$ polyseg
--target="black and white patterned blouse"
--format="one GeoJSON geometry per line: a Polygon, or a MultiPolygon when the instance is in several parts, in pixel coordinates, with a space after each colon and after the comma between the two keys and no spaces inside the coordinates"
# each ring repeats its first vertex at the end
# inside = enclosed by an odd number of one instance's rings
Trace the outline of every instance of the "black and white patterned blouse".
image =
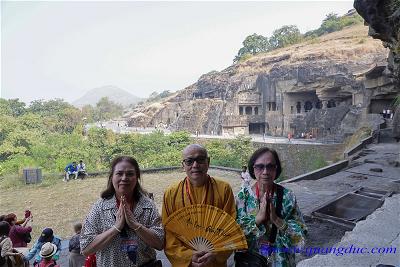
{"type": "MultiPolygon", "coordinates": [[[[156,259],[156,251],[150,247],[131,229],[127,231],[129,239],[137,240],[138,246],[137,261],[136,265],[129,259],[126,252],[121,251],[121,239],[120,235],[115,236],[109,245],[96,253],[96,262],[98,267],[121,266],[139,266],[151,260],[156,259]]],[[[113,227],[116,222],[117,207],[116,196],[109,199],[100,199],[94,204],[85,221],[81,232],[80,245],[82,251],[94,240],[96,236],[104,232],[113,227]]],[[[154,231],[160,240],[164,241],[164,230],[161,221],[160,215],[154,202],[146,196],[142,195],[133,213],[137,221],[144,226],[154,231]]]]}

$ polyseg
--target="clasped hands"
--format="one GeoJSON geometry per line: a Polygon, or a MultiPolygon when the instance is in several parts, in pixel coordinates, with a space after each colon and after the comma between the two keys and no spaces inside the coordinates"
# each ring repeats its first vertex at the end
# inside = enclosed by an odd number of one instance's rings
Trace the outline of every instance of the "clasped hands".
{"type": "Polygon", "coordinates": [[[193,254],[190,267],[202,267],[209,266],[215,259],[215,254],[211,252],[201,251],[202,252],[197,252],[193,254]]]}
{"type": "Polygon", "coordinates": [[[122,230],[125,224],[125,222],[128,226],[128,227],[134,230],[136,229],[136,230],[140,228],[141,224],[137,222],[133,214],[131,205],[126,201],[125,196],[121,196],[120,203],[117,213],[116,218],[116,222],[115,227],[120,231],[122,230]]]}
{"type": "Polygon", "coordinates": [[[260,207],[259,211],[256,216],[256,224],[258,225],[262,224],[267,225],[270,220],[273,224],[275,224],[279,229],[284,224],[283,220],[276,215],[276,210],[272,202],[272,198],[268,199],[266,191],[261,200],[260,207]],[[269,210],[268,208],[269,214],[267,211],[267,207],[269,204],[269,210]]]}

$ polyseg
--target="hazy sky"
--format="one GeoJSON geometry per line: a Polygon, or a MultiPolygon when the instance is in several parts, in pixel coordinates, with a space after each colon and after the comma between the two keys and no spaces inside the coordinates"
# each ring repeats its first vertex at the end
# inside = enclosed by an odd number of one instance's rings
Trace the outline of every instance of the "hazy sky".
{"type": "Polygon", "coordinates": [[[322,21],[328,13],[333,12],[342,15],[352,8],[353,1],[312,1],[224,2],[105,2],[97,1],[83,2],[75,1],[29,2],[1,1],[1,98],[18,98],[28,103],[34,99],[62,98],[68,101],[74,101],[90,89],[107,85],[113,85],[126,90],[139,97],[147,97],[151,92],[167,90],[176,91],[196,82],[201,75],[213,70],[221,70],[229,66],[246,36],[255,33],[270,37],[274,30],[284,25],[296,24],[302,33],[319,27],[322,21]]]}

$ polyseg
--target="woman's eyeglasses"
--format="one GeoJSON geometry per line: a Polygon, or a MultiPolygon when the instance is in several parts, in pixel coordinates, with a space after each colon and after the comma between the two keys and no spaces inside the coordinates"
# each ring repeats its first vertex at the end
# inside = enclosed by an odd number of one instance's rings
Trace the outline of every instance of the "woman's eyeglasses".
{"type": "Polygon", "coordinates": [[[276,164],[265,164],[267,165],[261,164],[256,164],[253,166],[255,170],[259,171],[263,171],[265,169],[268,171],[272,171],[276,169],[276,164]]]}
{"type": "Polygon", "coordinates": [[[187,166],[192,166],[194,162],[197,162],[199,164],[203,164],[207,163],[208,158],[206,157],[199,157],[197,158],[188,158],[183,160],[182,162],[187,166]]]}

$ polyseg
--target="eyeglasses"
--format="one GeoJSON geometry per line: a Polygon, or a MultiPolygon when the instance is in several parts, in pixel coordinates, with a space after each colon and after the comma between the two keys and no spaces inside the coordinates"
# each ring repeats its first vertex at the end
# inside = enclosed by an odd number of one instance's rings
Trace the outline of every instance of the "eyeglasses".
{"type": "Polygon", "coordinates": [[[208,158],[206,157],[200,157],[196,158],[188,158],[183,160],[182,163],[186,165],[187,166],[192,166],[194,162],[197,162],[199,164],[203,164],[207,163],[208,158]]]}
{"type": "Polygon", "coordinates": [[[267,165],[261,164],[256,164],[253,166],[255,170],[259,171],[263,171],[265,168],[267,171],[271,171],[275,170],[277,165],[275,164],[265,164],[267,165]]]}

